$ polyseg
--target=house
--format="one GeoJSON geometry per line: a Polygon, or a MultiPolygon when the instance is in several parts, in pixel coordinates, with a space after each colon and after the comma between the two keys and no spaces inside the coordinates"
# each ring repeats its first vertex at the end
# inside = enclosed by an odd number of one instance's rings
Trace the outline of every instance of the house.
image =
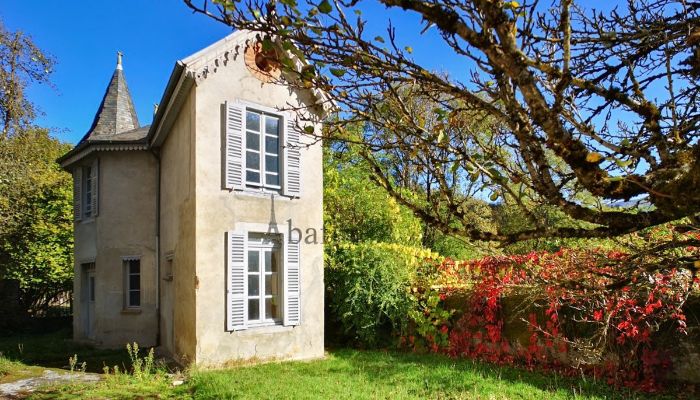
{"type": "Polygon", "coordinates": [[[322,145],[302,131],[305,124],[321,129],[309,116],[319,108],[320,96],[311,92],[300,92],[279,82],[284,80],[272,53],[264,50],[254,33],[240,31],[176,63],[151,126],[141,126],[133,105],[119,54],[116,68],[89,131],[75,147],[58,161],[74,177],[75,233],[74,339],[106,347],[121,347],[134,340],[142,346],[157,346],[162,352],[183,363],[216,366],[236,359],[302,359],[323,357],[323,252],[321,239],[304,233],[322,230],[322,145]]]}

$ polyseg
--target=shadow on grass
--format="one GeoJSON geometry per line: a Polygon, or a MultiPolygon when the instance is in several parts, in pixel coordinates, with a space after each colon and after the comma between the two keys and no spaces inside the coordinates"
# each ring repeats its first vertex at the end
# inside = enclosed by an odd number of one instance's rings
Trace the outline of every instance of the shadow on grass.
{"type": "Polygon", "coordinates": [[[69,369],[69,357],[77,355],[79,364],[86,363],[86,371],[91,372],[102,372],[105,365],[112,367],[117,364],[122,369],[131,364],[126,349],[102,350],[86,344],[80,344],[72,341],[71,328],[63,328],[57,331],[43,334],[31,333],[21,333],[0,337],[0,355],[10,360],[21,362],[25,364],[51,368],[69,369]]]}

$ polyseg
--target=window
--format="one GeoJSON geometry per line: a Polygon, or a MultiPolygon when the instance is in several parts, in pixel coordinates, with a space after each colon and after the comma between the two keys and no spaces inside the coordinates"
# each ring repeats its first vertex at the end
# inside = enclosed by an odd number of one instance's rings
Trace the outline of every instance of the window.
{"type": "Polygon", "coordinates": [[[133,258],[123,260],[124,265],[125,279],[125,302],[126,308],[139,308],[141,305],[141,290],[140,259],[133,258]]]}
{"type": "Polygon", "coordinates": [[[255,327],[273,325],[296,326],[300,324],[301,318],[300,283],[300,248],[298,242],[285,242],[285,234],[266,234],[257,232],[237,231],[228,231],[226,241],[227,245],[226,326],[228,331],[237,331],[255,327]]]}
{"type": "Polygon", "coordinates": [[[95,177],[92,166],[84,167],[83,176],[85,177],[84,190],[85,195],[82,200],[83,201],[84,217],[87,218],[91,217],[93,213],[92,210],[92,202],[94,183],[95,177]]]}
{"type": "Polygon", "coordinates": [[[281,251],[279,243],[270,235],[256,235],[252,234],[249,238],[247,256],[247,275],[248,291],[247,295],[248,307],[248,314],[247,319],[250,324],[261,323],[281,323],[281,300],[280,293],[281,281],[280,277],[281,251]]]}
{"type": "Polygon", "coordinates": [[[281,189],[280,170],[280,139],[281,117],[248,109],[246,113],[246,163],[246,185],[276,189],[281,189]]]}
{"type": "Polygon", "coordinates": [[[89,166],[80,166],[74,170],[74,219],[77,221],[96,217],[98,213],[98,181],[99,177],[98,164],[98,160],[94,160],[89,166]]]}
{"type": "Polygon", "coordinates": [[[225,102],[225,146],[222,146],[223,165],[222,184],[224,189],[253,193],[268,190],[293,198],[301,198],[302,168],[301,143],[302,132],[295,116],[261,106],[238,102],[225,102]]]}

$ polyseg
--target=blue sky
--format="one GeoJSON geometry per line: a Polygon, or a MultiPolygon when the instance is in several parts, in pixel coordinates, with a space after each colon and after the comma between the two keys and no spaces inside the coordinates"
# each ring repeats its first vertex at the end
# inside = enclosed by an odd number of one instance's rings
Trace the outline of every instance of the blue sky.
{"type": "Polygon", "coordinates": [[[200,15],[195,15],[180,1],[133,0],[129,1],[56,1],[49,2],[4,1],[0,10],[0,16],[9,30],[21,30],[31,35],[38,46],[56,58],[57,64],[52,77],[55,89],[44,86],[32,86],[27,95],[46,114],[38,119],[39,125],[52,128],[59,139],[73,143],[77,142],[89,127],[116,65],[116,51],[121,50],[124,54],[124,68],[128,84],[142,125],[151,124],[153,105],[159,101],[175,61],[195,52],[230,33],[230,28],[200,15]]]}
{"type": "MultiPolygon", "coordinates": [[[[151,124],[153,105],[159,101],[175,61],[191,54],[227,35],[232,30],[222,24],[199,14],[194,14],[180,1],[133,0],[129,1],[55,1],[51,2],[5,1],[0,11],[0,16],[9,30],[21,30],[31,35],[38,46],[56,58],[57,64],[52,78],[55,88],[38,85],[28,89],[28,97],[45,113],[37,121],[39,125],[52,128],[56,137],[75,144],[89,127],[114,69],[118,49],[124,53],[124,71],[142,125],[151,124]]],[[[433,68],[458,74],[466,72],[463,61],[444,57],[450,51],[441,51],[444,45],[433,30],[424,35],[404,29],[400,37],[413,47],[415,57],[433,68]]],[[[370,27],[371,34],[384,34],[389,17],[399,27],[421,23],[417,17],[400,11],[389,13],[382,6],[369,2],[363,15],[373,17],[374,26],[370,27]]]]}

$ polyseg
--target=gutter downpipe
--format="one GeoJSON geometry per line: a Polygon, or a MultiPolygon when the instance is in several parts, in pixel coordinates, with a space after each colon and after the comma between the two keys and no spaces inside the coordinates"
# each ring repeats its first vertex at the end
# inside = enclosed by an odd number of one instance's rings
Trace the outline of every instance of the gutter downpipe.
{"type": "Polygon", "coordinates": [[[161,160],[159,151],[152,148],[151,152],[156,159],[156,225],[155,248],[156,277],[157,281],[156,286],[156,314],[157,318],[156,337],[156,347],[160,347],[161,343],[161,278],[161,265],[160,242],[160,228],[161,190],[161,160]]]}

